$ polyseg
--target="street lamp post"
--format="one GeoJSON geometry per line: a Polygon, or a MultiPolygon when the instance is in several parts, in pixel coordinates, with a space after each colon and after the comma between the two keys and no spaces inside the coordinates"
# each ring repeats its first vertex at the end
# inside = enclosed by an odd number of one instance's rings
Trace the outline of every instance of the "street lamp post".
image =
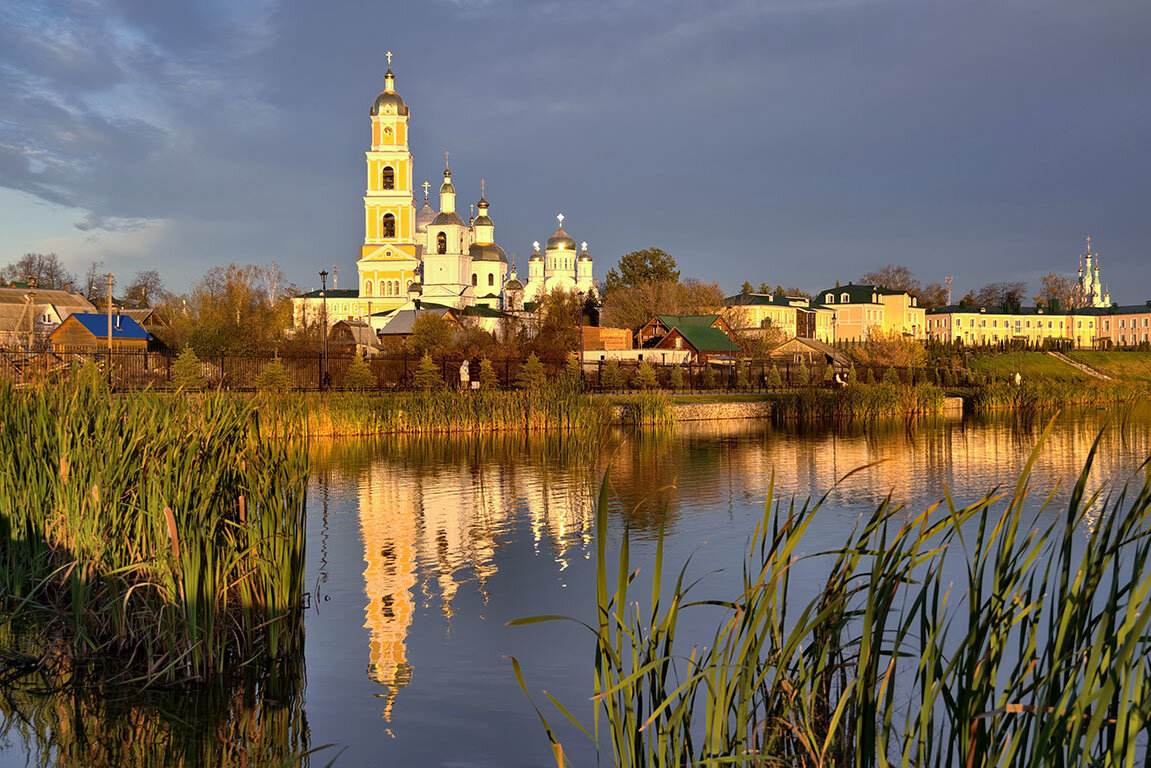
{"type": "Polygon", "coordinates": [[[322,364],[323,370],[321,384],[321,390],[327,390],[329,382],[328,355],[328,319],[326,307],[326,278],[328,274],[327,270],[322,270],[318,273],[321,278],[322,288],[321,292],[322,306],[322,323],[323,343],[322,364]]]}
{"type": "Polygon", "coordinates": [[[577,290],[578,304],[577,308],[579,325],[579,359],[580,391],[584,390],[584,372],[583,368],[584,358],[584,339],[582,330],[583,326],[584,292],[577,290]]]}

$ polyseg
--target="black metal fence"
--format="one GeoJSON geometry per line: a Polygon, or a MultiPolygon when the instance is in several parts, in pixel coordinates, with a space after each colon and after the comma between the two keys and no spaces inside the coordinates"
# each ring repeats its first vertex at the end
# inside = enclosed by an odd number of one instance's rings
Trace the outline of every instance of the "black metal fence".
{"type": "MultiPolygon", "coordinates": [[[[989,374],[974,374],[949,362],[919,367],[850,367],[765,360],[744,360],[709,364],[662,365],[650,363],[641,373],[642,363],[631,361],[594,361],[583,365],[582,386],[588,391],[621,392],[653,386],[673,392],[742,391],[765,392],[841,386],[851,380],[867,383],[930,383],[946,387],[962,388],[985,383],[989,374]]],[[[75,366],[91,363],[106,373],[116,389],[172,389],[177,355],[167,352],[34,353],[0,350],[0,377],[20,385],[66,377],[75,366]]],[[[242,391],[259,389],[261,373],[279,358],[294,390],[342,389],[354,356],[301,355],[220,355],[200,361],[199,374],[208,387],[242,391]]],[[[414,389],[421,358],[402,353],[365,359],[377,391],[414,389]]],[[[525,358],[491,359],[496,387],[516,388],[525,358]]],[[[459,387],[462,355],[446,355],[432,358],[440,377],[447,387],[459,387]]],[[[550,381],[574,377],[573,363],[543,362],[545,378],[550,381]]],[[[471,381],[480,380],[480,359],[469,359],[471,381]]]]}

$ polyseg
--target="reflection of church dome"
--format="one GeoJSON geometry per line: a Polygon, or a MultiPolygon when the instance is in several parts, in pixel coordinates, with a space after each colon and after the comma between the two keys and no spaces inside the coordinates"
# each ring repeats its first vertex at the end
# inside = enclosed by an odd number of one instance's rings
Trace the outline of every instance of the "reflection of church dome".
{"type": "Polygon", "coordinates": [[[417,230],[426,230],[427,226],[435,219],[437,213],[425,199],[424,205],[415,213],[415,223],[417,230]]]}
{"type": "Polygon", "coordinates": [[[505,253],[501,247],[495,244],[484,244],[474,243],[469,248],[469,255],[472,261],[485,261],[507,263],[507,258],[505,253]]]}
{"type": "Polygon", "coordinates": [[[561,249],[576,251],[576,244],[573,238],[565,232],[562,225],[547,239],[546,250],[561,249]]]}
{"type": "Polygon", "coordinates": [[[431,222],[431,226],[453,225],[466,226],[464,222],[456,212],[447,213],[441,212],[435,216],[431,222]]]}

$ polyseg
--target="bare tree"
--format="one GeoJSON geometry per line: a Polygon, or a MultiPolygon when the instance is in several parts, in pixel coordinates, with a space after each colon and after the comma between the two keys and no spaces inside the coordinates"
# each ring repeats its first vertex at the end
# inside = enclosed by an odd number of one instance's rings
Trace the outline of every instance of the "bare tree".
{"type": "Polygon", "coordinates": [[[919,304],[926,309],[932,309],[944,306],[947,302],[947,291],[944,286],[937,282],[928,284],[918,296],[919,304]]]}
{"type": "Polygon", "coordinates": [[[0,276],[6,282],[28,282],[34,280],[39,288],[46,289],[70,290],[74,277],[65,269],[56,253],[26,253],[17,261],[0,270],[0,276]]]}
{"type": "Polygon", "coordinates": [[[281,287],[284,282],[284,274],[282,268],[274,262],[253,268],[257,277],[262,283],[268,306],[275,305],[282,293],[281,287]]]}
{"type": "Polygon", "coordinates": [[[1027,289],[1027,283],[1023,281],[997,282],[987,284],[974,293],[974,303],[982,305],[1005,307],[1020,306],[1026,295],[1027,289]]]}
{"type": "Polygon", "coordinates": [[[1040,277],[1041,283],[1041,291],[1035,298],[1036,303],[1045,303],[1055,300],[1060,309],[1068,311],[1086,306],[1086,298],[1077,280],[1068,276],[1055,273],[1049,273],[1040,277]]]}
{"type": "Polygon", "coordinates": [[[874,284],[889,289],[905,291],[917,296],[921,293],[921,286],[907,267],[900,265],[888,264],[880,269],[864,274],[861,279],[862,284],[874,284]]]}
{"type": "Polygon", "coordinates": [[[85,281],[83,289],[87,298],[91,301],[98,293],[100,284],[105,280],[105,275],[102,261],[92,261],[85,275],[85,281]]]}
{"type": "Polygon", "coordinates": [[[165,291],[163,283],[157,270],[143,270],[137,272],[133,280],[128,286],[125,293],[125,297],[138,308],[147,308],[163,302],[165,298],[165,291]]]}

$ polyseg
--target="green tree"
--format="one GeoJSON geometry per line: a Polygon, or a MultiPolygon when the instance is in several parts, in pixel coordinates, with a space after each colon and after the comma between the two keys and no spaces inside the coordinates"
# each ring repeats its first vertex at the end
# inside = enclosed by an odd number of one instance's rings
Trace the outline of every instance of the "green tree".
{"type": "Polygon", "coordinates": [[[782,377],[777,367],[773,364],[767,379],[767,383],[769,387],[776,388],[782,387],[782,377]]]}
{"type": "Polygon", "coordinates": [[[655,369],[650,363],[643,361],[638,367],[633,379],[633,386],[638,389],[653,389],[658,387],[658,381],[655,369]]]}
{"type": "Polygon", "coordinates": [[[863,379],[863,383],[868,384],[875,384],[875,379],[874,372],[872,367],[868,366],[868,367],[864,369],[863,379]]]}
{"type": "Polygon", "coordinates": [[[422,356],[426,354],[441,354],[452,346],[455,336],[455,326],[443,316],[430,311],[419,313],[414,320],[410,334],[405,341],[405,346],[413,355],[422,356]]]}
{"type": "Polygon", "coordinates": [[[716,385],[716,376],[715,371],[710,364],[704,364],[701,380],[702,378],[702,388],[707,389],[714,389],[716,385]]]}
{"type": "Polygon", "coordinates": [[[288,372],[281,359],[277,357],[261,371],[256,380],[256,386],[259,391],[282,393],[289,391],[292,385],[288,372]]]}
{"type": "Polygon", "coordinates": [[[624,377],[620,367],[617,361],[611,360],[603,366],[601,374],[601,388],[612,390],[617,390],[622,388],[624,383],[624,377]]]}
{"type": "Polygon", "coordinates": [[[777,284],[777,285],[772,294],[777,297],[785,297],[789,294],[783,287],[782,285],[777,284]]]}
{"type": "Polygon", "coordinates": [[[832,365],[828,364],[825,368],[823,375],[823,380],[825,384],[831,384],[834,380],[835,373],[832,365]]]}
{"type": "Polygon", "coordinates": [[[806,385],[810,383],[810,373],[806,361],[801,359],[793,377],[794,382],[801,386],[806,385]]]}
{"type": "Polygon", "coordinates": [[[533,351],[521,366],[516,378],[517,387],[527,390],[536,391],[542,388],[546,383],[546,373],[543,364],[533,351]]]}
{"type": "Polygon", "coordinates": [[[754,288],[750,282],[745,280],[742,284],[740,290],[740,294],[750,294],[754,292],[754,288]]]}
{"type": "Polygon", "coordinates": [[[344,389],[359,391],[376,388],[377,383],[376,378],[373,374],[367,361],[362,356],[356,356],[348,368],[344,377],[343,384],[344,389]]]}
{"type": "Polygon", "coordinates": [[[771,291],[770,285],[766,282],[761,282],[758,289],[758,293],[763,294],[769,294],[771,291]]]}
{"type": "Polygon", "coordinates": [[[172,373],[172,383],[178,390],[201,390],[205,388],[206,382],[202,372],[202,362],[191,348],[186,348],[177,358],[173,364],[172,373]]]}
{"type": "Polygon", "coordinates": [[[444,379],[440,366],[436,364],[429,352],[425,352],[422,356],[414,378],[415,387],[426,392],[441,390],[444,386],[444,379]]]}
{"type": "Polygon", "coordinates": [[[580,363],[576,357],[571,357],[564,366],[563,379],[565,384],[569,386],[575,387],[579,386],[581,379],[581,367],[580,363]]]}
{"type": "Polygon", "coordinates": [[[684,385],[684,375],[683,366],[677,365],[672,368],[670,376],[670,381],[671,387],[675,390],[683,389],[684,385]]]}
{"type": "Polygon", "coordinates": [[[899,379],[893,367],[887,366],[884,371],[881,381],[884,384],[899,384],[899,379]]]}
{"type": "Polygon", "coordinates": [[[750,377],[749,366],[747,362],[742,361],[737,364],[736,373],[736,385],[738,389],[743,389],[745,390],[750,388],[750,377]]]}
{"type": "Polygon", "coordinates": [[[499,388],[499,381],[491,361],[488,357],[483,357],[480,362],[479,381],[482,389],[486,390],[499,388]]]}
{"type": "Polygon", "coordinates": [[[679,281],[680,272],[674,258],[657,247],[627,253],[622,256],[617,266],[608,271],[604,285],[604,297],[618,289],[634,289],[646,283],[670,282],[674,283],[679,281]]]}

